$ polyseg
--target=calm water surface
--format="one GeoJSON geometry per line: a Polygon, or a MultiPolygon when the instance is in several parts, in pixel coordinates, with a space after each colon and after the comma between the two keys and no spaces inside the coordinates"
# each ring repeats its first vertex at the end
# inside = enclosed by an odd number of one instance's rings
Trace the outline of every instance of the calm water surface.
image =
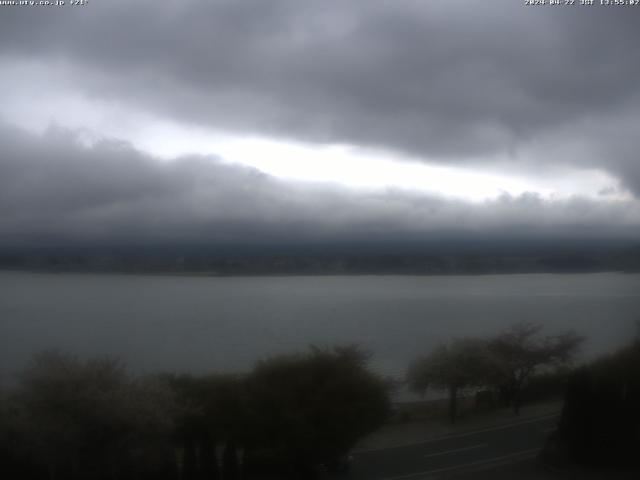
{"type": "Polygon", "coordinates": [[[550,335],[571,327],[587,337],[583,355],[593,356],[615,348],[636,335],[635,320],[640,319],[640,275],[619,274],[455,276],[429,277],[397,276],[281,277],[237,277],[233,278],[0,272],[0,373],[5,380],[23,367],[34,352],[54,348],[80,355],[111,354],[125,359],[136,371],[246,371],[258,359],[277,353],[297,351],[309,344],[328,345],[356,342],[373,352],[373,367],[386,374],[401,375],[412,357],[453,336],[489,335],[518,320],[541,322],[550,335]]]}

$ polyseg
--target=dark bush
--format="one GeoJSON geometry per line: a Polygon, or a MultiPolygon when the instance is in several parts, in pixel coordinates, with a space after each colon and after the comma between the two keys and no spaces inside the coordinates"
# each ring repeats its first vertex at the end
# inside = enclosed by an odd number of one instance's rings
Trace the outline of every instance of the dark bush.
{"type": "Polygon", "coordinates": [[[589,366],[581,369],[571,376],[569,383],[556,441],[569,458],[580,463],[603,466],[640,465],[640,387],[640,341],[589,366]]]}

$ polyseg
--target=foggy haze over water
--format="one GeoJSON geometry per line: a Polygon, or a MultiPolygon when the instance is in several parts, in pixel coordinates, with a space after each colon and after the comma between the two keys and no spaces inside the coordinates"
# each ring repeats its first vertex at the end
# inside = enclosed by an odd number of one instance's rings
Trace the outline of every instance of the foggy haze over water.
{"type": "Polygon", "coordinates": [[[230,278],[126,275],[52,274],[0,272],[0,365],[3,384],[27,363],[32,353],[53,348],[85,357],[104,354],[120,357],[136,372],[245,372],[259,359],[273,354],[296,352],[309,344],[330,345],[356,342],[372,352],[372,364],[380,373],[402,376],[410,359],[453,337],[490,335],[518,321],[540,322],[549,336],[571,328],[586,337],[583,359],[607,352],[629,341],[636,334],[635,323],[640,306],[640,275],[618,273],[455,276],[427,277],[415,276],[235,277],[230,278]]]}

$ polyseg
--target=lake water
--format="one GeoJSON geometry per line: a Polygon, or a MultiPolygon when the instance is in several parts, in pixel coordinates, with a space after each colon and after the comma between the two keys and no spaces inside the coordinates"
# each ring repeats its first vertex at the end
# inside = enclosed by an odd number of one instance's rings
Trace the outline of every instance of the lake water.
{"type": "Polygon", "coordinates": [[[411,358],[454,336],[487,336],[519,320],[540,322],[549,335],[571,328],[588,337],[583,351],[586,357],[604,353],[630,340],[636,333],[635,321],[640,319],[640,275],[622,274],[443,276],[232,277],[228,278],[126,275],[58,274],[0,272],[0,373],[5,381],[26,364],[34,352],[52,348],[81,355],[109,354],[121,357],[136,371],[247,371],[258,358],[305,348],[308,344],[331,345],[355,342],[372,351],[372,366],[384,374],[402,375],[411,358]]]}

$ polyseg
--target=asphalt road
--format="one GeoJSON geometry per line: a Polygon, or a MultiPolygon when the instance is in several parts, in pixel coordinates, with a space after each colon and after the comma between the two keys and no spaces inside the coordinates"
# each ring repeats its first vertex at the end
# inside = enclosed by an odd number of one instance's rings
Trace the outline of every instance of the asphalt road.
{"type": "Polygon", "coordinates": [[[347,478],[361,480],[416,480],[441,478],[460,472],[477,469],[482,469],[503,463],[514,462],[534,457],[540,450],[549,434],[554,430],[559,418],[557,414],[514,422],[510,424],[450,435],[411,445],[377,450],[364,451],[354,454],[351,471],[347,478]]]}

